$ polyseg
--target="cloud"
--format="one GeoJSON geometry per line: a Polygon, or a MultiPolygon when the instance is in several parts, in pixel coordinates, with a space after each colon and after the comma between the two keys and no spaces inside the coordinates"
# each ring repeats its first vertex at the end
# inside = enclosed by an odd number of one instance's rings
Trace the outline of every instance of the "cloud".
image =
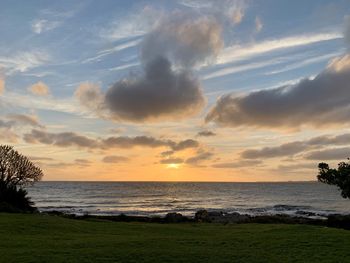
{"type": "Polygon", "coordinates": [[[178,67],[184,67],[189,68],[204,63],[210,62],[217,57],[223,46],[223,41],[221,35],[222,29],[219,23],[212,17],[198,17],[193,18],[186,15],[176,14],[172,14],[169,18],[161,22],[158,27],[145,36],[142,46],[141,55],[142,61],[146,64],[160,56],[168,59],[174,65],[178,67]]]}
{"type": "Polygon", "coordinates": [[[298,163],[298,164],[280,165],[278,166],[278,170],[285,172],[290,172],[302,170],[307,170],[311,169],[315,171],[316,170],[318,165],[314,163],[298,163]]]}
{"type": "Polygon", "coordinates": [[[85,136],[72,132],[55,133],[51,133],[34,129],[30,133],[26,133],[23,138],[25,142],[30,143],[40,143],[50,145],[61,146],[59,147],[75,146],[81,148],[89,148],[91,149],[99,147],[99,142],[94,139],[89,138],[85,136]]]}
{"type": "Polygon", "coordinates": [[[206,0],[183,0],[179,2],[179,3],[187,7],[194,9],[198,13],[203,13],[208,14],[214,16],[218,19],[223,20],[223,17],[234,25],[241,23],[245,14],[246,5],[246,1],[240,0],[224,0],[220,1],[206,0]]]}
{"type": "Polygon", "coordinates": [[[199,147],[199,142],[192,139],[188,139],[181,141],[177,143],[170,143],[170,145],[173,151],[179,151],[191,148],[195,148],[199,147]]]}
{"type": "Polygon", "coordinates": [[[169,61],[161,56],[146,64],[146,71],[144,76],[138,76],[127,78],[117,82],[109,89],[105,95],[104,106],[107,108],[112,119],[136,122],[152,121],[168,119],[178,119],[194,115],[204,106],[204,99],[199,81],[190,73],[185,71],[175,72],[171,69],[171,65],[169,61]]]}
{"type": "Polygon", "coordinates": [[[242,21],[244,16],[244,12],[242,8],[236,8],[231,11],[231,16],[233,24],[240,24],[242,21]]]}
{"type": "Polygon", "coordinates": [[[313,79],[304,79],[293,85],[251,92],[241,96],[236,96],[229,94],[222,96],[206,116],[206,122],[212,121],[220,125],[234,127],[245,126],[294,129],[305,125],[317,127],[333,124],[347,124],[350,120],[350,116],[348,113],[350,109],[350,94],[348,84],[350,81],[350,55],[346,55],[335,59],[329,63],[328,67],[313,79]]]}
{"type": "Polygon", "coordinates": [[[203,130],[205,131],[201,131],[197,133],[197,136],[208,137],[212,136],[216,136],[216,133],[213,132],[208,130],[203,130]]]}
{"type": "Polygon", "coordinates": [[[1,96],[4,92],[5,90],[5,80],[1,78],[0,79],[0,94],[1,96]]]}
{"type": "Polygon", "coordinates": [[[81,104],[87,108],[100,114],[103,110],[104,106],[104,96],[98,85],[92,83],[86,82],[79,85],[74,94],[81,104]]]}
{"type": "Polygon", "coordinates": [[[159,139],[148,136],[141,136],[129,137],[125,136],[101,138],[93,138],[73,132],[52,133],[40,130],[34,129],[29,133],[24,134],[23,138],[26,143],[40,143],[48,145],[52,145],[62,147],[67,147],[74,146],[79,148],[94,149],[100,149],[104,150],[108,149],[119,148],[130,149],[136,147],[147,147],[152,148],[165,147],[169,148],[173,151],[181,151],[187,149],[199,147],[199,142],[189,139],[177,142],[171,140],[159,139]]]}
{"type": "Polygon", "coordinates": [[[177,144],[169,140],[162,140],[147,136],[140,136],[132,137],[120,136],[118,137],[109,137],[103,140],[102,142],[102,146],[106,148],[123,148],[127,149],[132,148],[137,146],[144,147],[156,148],[159,147],[168,147],[173,144],[177,144]]]}
{"type": "Polygon", "coordinates": [[[203,16],[199,17],[175,12],[163,19],[142,39],[140,56],[142,69],[141,73],[132,73],[115,83],[104,93],[95,87],[84,88],[79,87],[75,95],[82,104],[88,108],[98,112],[99,116],[117,121],[139,122],[167,120],[177,120],[197,114],[205,104],[202,88],[200,83],[191,70],[196,66],[209,63],[215,59],[222,48],[223,44],[220,25],[214,17],[203,16]]]}
{"type": "Polygon", "coordinates": [[[157,10],[149,6],[147,6],[142,9],[132,13],[127,14],[124,16],[120,16],[116,19],[107,27],[102,29],[100,33],[101,37],[110,41],[119,41],[133,38],[140,37],[144,35],[151,29],[156,25],[157,25],[164,15],[161,10],[157,10]]]}
{"type": "Polygon", "coordinates": [[[344,147],[340,148],[334,148],[321,150],[317,151],[313,151],[305,155],[305,158],[311,160],[345,160],[345,159],[350,157],[350,147],[344,147]]]}
{"type": "Polygon", "coordinates": [[[123,156],[119,156],[111,155],[109,156],[105,156],[102,160],[103,162],[108,163],[117,163],[126,162],[130,159],[128,158],[123,156]]]}
{"type": "Polygon", "coordinates": [[[166,159],[160,160],[160,163],[163,164],[180,164],[184,162],[185,161],[181,158],[170,158],[166,159]]]}
{"type": "Polygon", "coordinates": [[[163,157],[168,157],[174,154],[175,152],[173,150],[170,150],[168,151],[161,152],[160,156],[161,155],[163,157]]]}
{"type": "Polygon", "coordinates": [[[250,44],[246,43],[241,45],[235,45],[226,47],[219,55],[216,61],[216,64],[225,64],[238,61],[247,59],[252,57],[261,55],[283,49],[292,48],[318,43],[320,42],[334,40],[343,38],[342,34],[338,32],[333,32],[329,33],[310,33],[310,34],[290,36],[282,38],[265,40],[261,42],[250,44]]]}
{"type": "Polygon", "coordinates": [[[349,49],[350,52],[350,16],[347,16],[345,19],[345,26],[344,35],[345,41],[349,49]]]}
{"type": "Polygon", "coordinates": [[[75,159],[75,161],[74,161],[76,165],[84,167],[89,166],[91,165],[89,164],[93,163],[89,160],[85,159],[75,159]]]}
{"type": "Polygon", "coordinates": [[[26,125],[30,126],[43,128],[44,127],[40,122],[37,116],[33,115],[19,114],[11,114],[7,115],[8,120],[9,119],[13,122],[13,126],[17,124],[18,125],[26,125]]]}
{"type": "Polygon", "coordinates": [[[243,167],[253,168],[262,164],[262,161],[258,160],[238,160],[240,161],[221,163],[217,163],[212,165],[213,168],[224,168],[228,169],[237,168],[245,168],[243,167]]]}
{"type": "MultiPolygon", "coordinates": [[[[89,63],[97,61],[99,61],[104,57],[124,50],[129,48],[134,47],[140,44],[141,40],[139,39],[135,40],[133,40],[125,42],[126,43],[119,44],[111,48],[100,51],[96,56],[84,59],[82,62],[83,63],[89,63]]],[[[125,65],[124,68],[126,68],[125,65]]]]}
{"type": "Polygon", "coordinates": [[[242,158],[247,159],[257,159],[272,158],[288,156],[292,156],[299,153],[317,148],[323,147],[331,145],[345,145],[350,144],[350,133],[343,134],[334,136],[325,135],[311,138],[307,140],[303,141],[297,141],[285,143],[278,146],[268,147],[264,147],[260,149],[251,149],[245,150],[240,154],[242,158]]]}
{"type": "Polygon", "coordinates": [[[260,18],[260,17],[257,16],[255,19],[255,30],[256,32],[260,32],[263,28],[263,24],[260,18]]]}
{"type": "Polygon", "coordinates": [[[32,94],[41,96],[45,96],[49,95],[50,91],[48,86],[44,83],[40,81],[27,88],[32,94]]]}
{"type": "Polygon", "coordinates": [[[52,30],[58,27],[63,22],[57,21],[49,21],[45,19],[39,19],[33,21],[31,27],[32,25],[32,31],[37,34],[40,34],[44,32],[52,30]]]}
{"type": "Polygon", "coordinates": [[[14,124],[14,122],[12,121],[5,121],[0,119],[0,128],[11,128],[14,124]]]}
{"type": "Polygon", "coordinates": [[[279,157],[284,156],[293,155],[302,151],[308,148],[308,145],[302,142],[293,142],[289,143],[286,143],[279,146],[273,147],[265,147],[261,149],[256,150],[252,149],[246,150],[241,153],[241,157],[247,159],[269,158],[279,157]]]}
{"type": "Polygon", "coordinates": [[[49,157],[33,156],[29,156],[29,159],[33,161],[53,161],[54,159],[49,157]]]}
{"type": "Polygon", "coordinates": [[[210,152],[206,151],[207,152],[200,152],[196,155],[187,159],[186,160],[185,162],[186,164],[195,165],[195,166],[200,164],[200,163],[204,161],[209,160],[213,157],[214,154],[210,152]]]}
{"type": "Polygon", "coordinates": [[[23,52],[19,52],[16,54],[12,56],[0,57],[0,66],[4,67],[7,71],[8,76],[9,75],[17,71],[21,72],[25,72],[31,69],[42,65],[48,61],[49,60],[49,56],[46,52],[42,51],[27,51],[23,52]]]}
{"type": "Polygon", "coordinates": [[[102,141],[103,148],[111,148],[115,147],[120,148],[132,148],[136,146],[148,147],[152,148],[163,147],[169,147],[173,151],[179,151],[192,148],[196,148],[200,145],[197,141],[190,139],[184,140],[179,142],[175,142],[171,140],[155,139],[157,138],[146,136],[142,136],[130,137],[121,136],[117,137],[110,137],[102,141]]]}

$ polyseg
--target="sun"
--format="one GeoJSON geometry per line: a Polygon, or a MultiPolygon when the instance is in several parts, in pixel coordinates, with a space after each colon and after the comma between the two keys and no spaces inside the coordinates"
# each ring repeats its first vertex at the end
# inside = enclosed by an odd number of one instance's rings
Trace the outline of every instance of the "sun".
{"type": "Polygon", "coordinates": [[[170,163],[172,164],[168,164],[167,167],[167,168],[174,169],[178,169],[180,166],[180,164],[170,163]]]}

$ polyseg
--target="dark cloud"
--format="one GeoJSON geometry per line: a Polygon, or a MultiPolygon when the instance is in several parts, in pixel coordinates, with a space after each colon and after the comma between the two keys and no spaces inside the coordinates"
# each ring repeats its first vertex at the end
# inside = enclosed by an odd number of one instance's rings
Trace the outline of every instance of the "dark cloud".
{"type": "Polygon", "coordinates": [[[345,133],[347,134],[336,135],[338,136],[333,136],[325,135],[312,138],[306,142],[308,143],[306,144],[313,145],[320,145],[318,146],[327,145],[339,145],[350,144],[350,133],[345,133]]]}
{"type": "Polygon", "coordinates": [[[187,159],[186,159],[185,163],[188,164],[193,165],[197,165],[204,161],[209,160],[213,157],[214,154],[210,152],[206,151],[208,152],[200,152],[196,155],[187,159]]]}
{"type": "Polygon", "coordinates": [[[99,147],[99,142],[94,139],[89,138],[85,136],[72,132],[55,133],[51,133],[34,129],[29,133],[25,134],[23,138],[27,143],[39,143],[58,146],[63,147],[71,146],[75,146],[83,148],[95,148],[99,147]]]}
{"type": "Polygon", "coordinates": [[[169,140],[162,140],[147,136],[141,136],[131,137],[122,136],[118,137],[110,137],[103,140],[102,141],[102,146],[105,148],[132,148],[136,146],[155,148],[163,146],[169,146],[169,144],[175,143],[169,140]]]}
{"type": "Polygon", "coordinates": [[[11,128],[14,124],[14,122],[13,121],[9,121],[1,120],[0,118],[0,128],[7,128],[5,129],[11,128]]]}
{"type": "Polygon", "coordinates": [[[170,150],[171,151],[165,151],[160,154],[162,157],[168,157],[174,154],[174,151],[170,150]]]}
{"type": "Polygon", "coordinates": [[[215,133],[211,131],[205,130],[207,131],[201,131],[197,133],[197,136],[209,137],[210,136],[216,136],[216,133],[215,133]]]}
{"type": "Polygon", "coordinates": [[[221,27],[213,17],[206,17],[186,16],[175,13],[161,21],[151,32],[146,35],[141,45],[141,56],[142,72],[138,74],[133,73],[112,85],[104,95],[98,87],[91,85],[83,85],[79,87],[75,94],[83,105],[96,112],[101,116],[118,121],[140,122],[166,120],[176,120],[194,115],[203,108],[205,101],[200,83],[192,72],[193,67],[211,61],[217,56],[223,45],[221,34],[221,27]]]}
{"type": "Polygon", "coordinates": [[[130,159],[129,158],[122,156],[118,156],[112,155],[110,156],[105,156],[102,160],[103,162],[108,163],[117,163],[126,162],[130,159]]]}
{"type": "Polygon", "coordinates": [[[222,96],[207,115],[205,120],[208,122],[212,121],[220,125],[235,127],[243,126],[266,127],[285,127],[294,129],[303,125],[316,126],[324,126],[332,124],[349,124],[350,120],[350,91],[349,87],[350,79],[350,55],[346,55],[333,60],[324,71],[319,74],[313,79],[304,79],[296,84],[282,87],[251,92],[242,96],[235,96],[231,94],[222,96]]]}
{"type": "Polygon", "coordinates": [[[170,147],[171,147],[173,151],[179,151],[184,150],[190,148],[195,148],[199,147],[199,142],[195,140],[191,139],[187,139],[182,141],[181,141],[177,143],[173,143],[173,142],[170,143],[170,147]]]}
{"type": "Polygon", "coordinates": [[[261,149],[250,149],[246,150],[241,153],[241,157],[247,159],[248,159],[271,158],[285,156],[293,155],[302,151],[308,148],[308,145],[303,142],[290,142],[292,143],[287,143],[274,147],[265,147],[261,149]]]}
{"type": "Polygon", "coordinates": [[[238,160],[238,161],[222,163],[216,163],[212,165],[212,167],[217,168],[229,168],[227,169],[234,168],[242,168],[246,167],[253,168],[259,166],[261,166],[262,162],[263,161],[257,160],[238,160]]]}
{"type": "Polygon", "coordinates": [[[98,139],[92,138],[72,132],[52,133],[40,130],[34,129],[29,133],[24,134],[23,139],[28,143],[39,143],[64,147],[74,146],[82,148],[93,149],[100,149],[123,148],[129,149],[135,147],[148,147],[152,148],[163,147],[167,147],[174,151],[179,151],[191,148],[195,148],[199,147],[199,142],[189,139],[177,142],[171,140],[159,139],[147,136],[140,136],[130,137],[124,136],[114,137],[110,137],[103,139],[98,139]]]}
{"type": "Polygon", "coordinates": [[[82,166],[89,166],[91,163],[91,161],[86,159],[75,159],[75,163],[82,166]]]}
{"type": "Polygon", "coordinates": [[[15,126],[29,126],[42,128],[44,127],[39,121],[37,117],[33,115],[17,114],[10,114],[6,116],[6,119],[0,119],[0,128],[12,128],[15,126]]]}
{"type": "Polygon", "coordinates": [[[297,164],[279,165],[278,168],[278,170],[292,172],[302,170],[314,170],[316,171],[318,167],[318,164],[312,163],[299,163],[297,164]]]}
{"type": "Polygon", "coordinates": [[[305,158],[311,160],[321,160],[325,161],[330,160],[338,160],[340,161],[345,160],[345,159],[350,157],[350,147],[343,147],[341,148],[334,148],[321,150],[309,152],[310,153],[305,154],[305,158]]]}
{"type": "Polygon", "coordinates": [[[303,141],[296,141],[282,144],[278,146],[270,147],[266,147],[259,149],[250,149],[246,150],[241,153],[241,157],[247,159],[272,158],[276,157],[291,156],[300,153],[304,151],[310,150],[331,145],[345,145],[350,144],[350,132],[345,134],[337,135],[335,136],[325,135],[311,138],[311,139],[303,141]]]}
{"type": "Polygon", "coordinates": [[[14,123],[14,125],[26,125],[30,126],[43,128],[44,126],[41,124],[40,123],[37,117],[32,115],[18,114],[11,114],[6,117],[14,123]]]}
{"type": "Polygon", "coordinates": [[[180,164],[184,162],[184,160],[180,158],[167,158],[169,159],[164,159],[159,162],[162,164],[180,164]]]}
{"type": "Polygon", "coordinates": [[[112,118],[118,120],[127,120],[137,122],[147,121],[148,120],[153,121],[159,119],[176,119],[191,115],[198,112],[204,104],[204,99],[199,81],[189,72],[183,71],[176,72],[172,70],[170,62],[165,57],[158,57],[146,64],[144,76],[135,76],[119,81],[109,88],[105,96],[105,104],[109,111],[112,118]]]}

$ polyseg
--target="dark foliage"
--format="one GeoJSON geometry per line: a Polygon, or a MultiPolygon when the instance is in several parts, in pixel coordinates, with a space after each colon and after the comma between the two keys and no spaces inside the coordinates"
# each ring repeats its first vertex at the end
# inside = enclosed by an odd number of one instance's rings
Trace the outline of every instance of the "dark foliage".
{"type": "Polygon", "coordinates": [[[27,195],[27,191],[21,188],[16,189],[18,188],[16,186],[12,185],[7,185],[3,183],[5,182],[0,182],[0,211],[3,212],[33,212],[37,209],[33,207],[33,203],[27,195]]]}
{"type": "Polygon", "coordinates": [[[0,181],[6,185],[23,186],[32,184],[37,181],[38,181],[42,178],[43,174],[42,170],[31,162],[27,157],[22,155],[13,149],[13,147],[5,145],[0,145],[0,181]]]}
{"type": "Polygon", "coordinates": [[[43,174],[41,169],[35,165],[26,157],[14,150],[12,146],[0,145],[0,211],[11,212],[32,212],[36,210],[33,206],[33,202],[31,202],[29,197],[27,197],[27,191],[22,188],[23,186],[30,185],[42,178],[43,174]]]}
{"type": "Polygon", "coordinates": [[[347,162],[340,162],[338,165],[338,169],[335,169],[329,168],[329,165],[325,163],[319,163],[318,167],[319,169],[319,173],[317,176],[318,181],[328,184],[338,186],[338,187],[341,191],[341,196],[344,198],[350,198],[350,163],[349,161],[347,162]]]}

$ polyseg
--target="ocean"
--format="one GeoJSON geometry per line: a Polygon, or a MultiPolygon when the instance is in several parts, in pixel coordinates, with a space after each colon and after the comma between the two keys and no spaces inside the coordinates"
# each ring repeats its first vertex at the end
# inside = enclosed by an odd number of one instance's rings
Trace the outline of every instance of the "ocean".
{"type": "Polygon", "coordinates": [[[350,214],[350,200],[343,199],[336,187],[330,186],[316,182],[248,183],[220,183],[188,182],[47,182],[43,181],[27,188],[29,195],[40,211],[58,211],[80,215],[84,214],[99,215],[118,215],[122,213],[128,215],[153,216],[162,216],[170,212],[178,212],[187,216],[194,216],[195,212],[201,209],[207,209],[208,211],[237,212],[241,214],[258,215],[288,214],[316,218],[321,218],[331,214],[350,214]]]}

